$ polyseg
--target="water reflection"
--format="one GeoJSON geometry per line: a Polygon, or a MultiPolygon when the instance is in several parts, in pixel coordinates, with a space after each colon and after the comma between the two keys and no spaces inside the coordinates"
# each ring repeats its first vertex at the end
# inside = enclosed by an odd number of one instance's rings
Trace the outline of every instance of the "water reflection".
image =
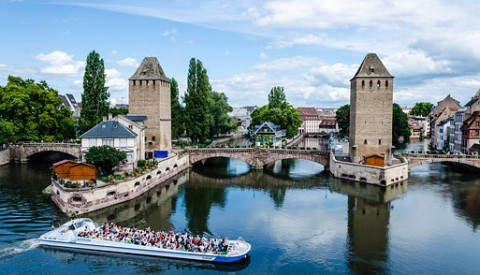
{"type": "Polygon", "coordinates": [[[188,172],[186,171],[179,174],[165,182],[153,188],[144,194],[132,200],[90,213],[82,215],[91,218],[96,222],[100,223],[109,222],[114,222],[120,224],[124,224],[128,222],[129,226],[145,227],[148,226],[155,230],[172,230],[174,227],[169,219],[176,210],[178,192],[188,180],[188,172]]]}
{"type": "Polygon", "coordinates": [[[386,268],[388,260],[390,210],[392,210],[391,201],[404,195],[407,190],[407,182],[398,185],[385,188],[357,183],[340,181],[334,181],[330,190],[348,195],[348,264],[351,270],[360,274],[382,274],[387,272],[386,268]]]}

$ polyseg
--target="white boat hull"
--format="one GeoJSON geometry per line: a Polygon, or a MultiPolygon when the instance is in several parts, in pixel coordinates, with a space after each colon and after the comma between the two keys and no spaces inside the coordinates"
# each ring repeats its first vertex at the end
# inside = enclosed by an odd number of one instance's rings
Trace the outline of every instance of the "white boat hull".
{"type": "Polygon", "coordinates": [[[76,237],[73,231],[66,231],[59,228],[43,235],[39,238],[40,244],[45,246],[78,249],[84,250],[101,251],[119,253],[140,255],[157,257],[181,259],[214,262],[235,262],[247,257],[247,254],[250,250],[251,246],[247,242],[229,241],[234,244],[241,247],[238,251],[230,252],[227,255],[219,254],[191,252],[160,248],[152,246],[145,246],[105,240],[76,237]]]}

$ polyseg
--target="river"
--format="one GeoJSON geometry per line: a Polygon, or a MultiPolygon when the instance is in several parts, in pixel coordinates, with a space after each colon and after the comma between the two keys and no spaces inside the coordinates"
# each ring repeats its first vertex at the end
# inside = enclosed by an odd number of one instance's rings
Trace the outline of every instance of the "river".
{"type": "Polygon", "coordinates": [[[0,269],[2,274],[185,274],[210,274],[215,271],[243,274],[353,274],[377,273],[406,274],[477,274],[480,269],[480,176],[476,173],[461,170],[440,164],[432,164],[413,168],[408,182],[393,188],[384,189],[336,179],[327,174],[320,165],[302,160],[287,160],[279,162],[262,172],[250,171],[247,164],[231,159],[212,159],[185,172],[169,182],[169,187],[159,186],[140,197],[129,202],[87,215],[99,222],[113,221],[123,225],[145,227],[149,226],[156,230],[180,230],[235,238],[241,236],[253,246],[248,259],[232,265],[226,265],[120,255],[87,253],[38,247],[35,239],[54,224],[65,222],[68,218],[58,210],[49,199],[41,195],[41,190],[49,184],[49,166],[53,160],[22,165],[8,165],[0,167],[0,269]]]}

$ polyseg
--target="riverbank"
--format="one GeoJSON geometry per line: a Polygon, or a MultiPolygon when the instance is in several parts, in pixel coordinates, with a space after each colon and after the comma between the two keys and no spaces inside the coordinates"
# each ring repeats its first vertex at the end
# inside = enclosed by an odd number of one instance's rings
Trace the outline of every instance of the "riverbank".
{"type": "Polygon", "coordinates": [[[82,214],[94,211],[130,200],[143,194],[155,186],[161,184],[189,167],[188,156],[184,155],[174,155],[168,158],[160,160],[157,168],[144,173],[139,176],[116,182],[100,186],[81,188],[68,188],[61,184],[56,180],[52,179],[51,190],[51,199],[60,209],[63,212],[70,216],[82,214]]]}

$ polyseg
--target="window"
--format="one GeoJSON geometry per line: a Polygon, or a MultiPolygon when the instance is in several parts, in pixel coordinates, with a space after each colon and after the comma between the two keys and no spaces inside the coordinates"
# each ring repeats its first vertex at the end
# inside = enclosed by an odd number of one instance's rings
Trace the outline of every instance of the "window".
{"type": "Polygon", "coordinates": [[[146,86],[149,86],[149,80],[146,80],[146,86]]]}
{"type": "Polygon", "coordinates": [[[103,138],[102,142],[102,146],[103,145],[113,146],[111,147],[115,146],[113,144],[113,138],[103,138]]]}
{"type": "Polygon", "coordinates": [[[479,136],[479,130],[475,130],[475,136],[479,136]]]}
{"type": "Polygon", "coordinates": [[[380,80],[378,80],[377,83],[377,89],[379,89],[381,84],[380,85],[380,80]]]}
{"type": "Polygon", "coordinates": [[[385,83],[385,87],[388,88],[389,86],[388,80],[386,80],[385,83]]]}
{"type": "Polygon", "coordinates": [[[379,139],[378,142],[379,145],[381,145],[381,139],[379,139]]]}
{"type": "Polygon", "coordinates": [[[151,81],[153,82],[153,86],[155,86],[155,80],[151,81]]]}
{"type": "Polygon", "coordinates": [[[133,84],[135,87],[136,83],[136,80],[133,80],[133,84]]]}
{"type": "Polygon", "coordinates": [[[89,147],[96,146],[96,138],[90,138],[89,141],[89,147]]]}
{"type": "Polygon", "coordinates": [[[367,139],[365,139],[364,142],[364,144],[367,144],[367,139]]]}
{"type": "Polygon", "coordinates": [[[480,127],[480,122],[476,122],[476,126],[479,127],[480,127]]]}
{"type": "Polygon", "coordinates": [[[155,141],[155,136],[152,136],[152,141],[155,141]]]}
{"type": "Polygon", "coordinates": [[[365,82],[363,79],[361,84],[362,88],[362,90],[365,86],[365,82]]]}
{"type": "Polygon", "coordinates": [[[120,138],[120,147],[126,147],[127,145],[127,139],[125,138],[120,138]]]}
{"type": "Polygon", "coordinates": [[[139,83],[140,87],[142,84],[142,80],[140,80],[139,83]]]}
{"type": "Polygon", "coordinates": [[[371,88],[373,87],[373,82],[374,81],[370,80],[369,85],[370,89],[371,88]]]}

